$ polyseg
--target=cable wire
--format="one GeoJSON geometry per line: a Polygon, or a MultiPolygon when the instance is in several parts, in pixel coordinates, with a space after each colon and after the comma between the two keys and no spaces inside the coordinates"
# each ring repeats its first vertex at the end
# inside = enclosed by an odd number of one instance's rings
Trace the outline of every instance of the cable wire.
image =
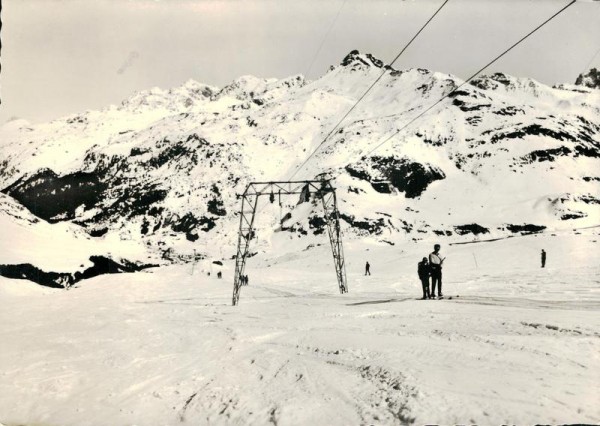
{"type": "MultiPolygon", "coordinates": [[[[321,142],[301,164],[296,169],[288,179],[291,180],[308,162],[335,132],[339,127],[340,125],[381,79],[387,71],[387,67],[383,67],[382,73],[378,77],[368,88],[337,123],[321,142]]],[[[397,55],[389,65],[390,68],[400,57],[426,27],[448,2],[450,0],[445,0],[444,2],[426,22],[397,55]]]]}
{"type": "Polygon", "coordinates": [[[510,51],[553,19],[575,3],[578,0],[572,0],[571,2],[552,15],[552,16],[539,25],[533,30],[485,65],[468,78],[461,84],[441,98],[429,107],[412,119],[406,124],[379,144],[374,148],[362,156],[368,156],[378,149],[413,123],[454,93],[474,78],[491,65],[497,61],[510,51]]]}
{"type": "Polygon", "coordinates": [[[348,0],[344,0],[338,10],[336,15],[332,21],[319,46],[315,54],[312,59],[310,64],[304,74],[305,78],[308,78],[308,74],[311,70],[315,62],[323,47],[325,42],[329,36],[332,30],[335,25],[340,14],[347,1],[348,0]]]}

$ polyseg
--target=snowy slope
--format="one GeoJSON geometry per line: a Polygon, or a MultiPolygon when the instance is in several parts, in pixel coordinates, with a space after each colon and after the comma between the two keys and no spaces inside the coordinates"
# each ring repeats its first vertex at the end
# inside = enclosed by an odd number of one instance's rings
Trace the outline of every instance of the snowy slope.
{"type": "Polygon", "coordinates": [[[95,277],[71,292],[25,287],[0,277],[0,319],[2,339],[0,389],[0,424],[118,425],[150,425],[163,424],[218,425],[479,424],[597,424],[600,420],[598,354],[600,350],[598,276],[599,272],[598,228],[576,235],[565,233],[510,238],[502,241],[441,247],[446,261],[444,293],[457,296],[450,300],[419,301],[420,291],[416,276],[416,261],[431,249],[431,241],[407,242],[392,249],[355,240],[347,246],[350,293],[339,295],[327,246],[317,247],[288,258],[258,255],[249,264],[250,285],[243,288],[239,307],[230,307],[232,270],[220,281],[199,265],[177,265],[141,273],[95,277]],[[548,268],[539,268],[539,248],[548,251],[548,268]],[[363,277],[364,260],[371,261],[373,276],[363,277]]]}
{"type": "Polygon", "coordinates": [[[73,271],[81,270],[92,265],[88,257],[95,255],[102,255],[109,256],[112,250],[117,250],[126,258],[143,262],[147,262],[145,249],[139,242],[131,241],[123,241],[113,236],[107,236],[103,238],[93,238],[80,227],[68,222],[64,222],[51,224],[35,216],[11,198],[4,194],[0,194],[0,228],[5,235],[11,235],[15,238],[0,238],[0,251],[3,257],[2,262],[8,264],[34,264],[44,270],[73,271]]]}
{"type": "MultiPolygon", "coordinates": [[[[22,120],[6,123],[0,132],[0,188],[38,216],[52,223],[67,222],[84,228],[93,238],[111,238],[143,244],[151,258],[188,259],[197,256],[228,258],[235,254],[239,197],[249,181],[286,180],[379,74],[383,65],[378,59],[354,51],[319,79],[309,83],[299,75],[280,80],[245,76],[220,89],[190,81],[172,90],[153,89],[133,95],[118,107],[86,112],[34,126],[22,120]]],[[[580,228],[600,224],[600,159],[600,90],[579,90],[574,86],[548,87],[532,80],[498,74],[474,80],[375,152],[370,151],[435,101],[462,83],[455,76],[419,69],[390,71],[295,178],[313,178],[326,175],[335,179],[345,239],[367,237],[392,243],[434,235],[491,238],[530,229],[551,230],[580,228]]],[[[257,247],[262,250],[278,242],[271,241],[281,216],[292,212],[292,242],[281,249],[293,252],[309,244],[316,230],[308,219],[321,213],[316,208],[293,212],[297,200],[286,200],[281,209],[262,200],[257,247]]]]}

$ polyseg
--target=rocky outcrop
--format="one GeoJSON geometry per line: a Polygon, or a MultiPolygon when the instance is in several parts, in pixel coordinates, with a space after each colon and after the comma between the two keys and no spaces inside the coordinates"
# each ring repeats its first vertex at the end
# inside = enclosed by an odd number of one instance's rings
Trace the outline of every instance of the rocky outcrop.
{"type": "Polygon", "coordinates": [[[595,89],[600,89],[600,71],[595,68],[591,68],[587,73],[583,73],[578,76],[575,82],[576,85],[582,86],[595,89]]]}
{"type": "Polygon", "coordinates": [[[123,273],[140,271],[157,265],[140,265],[125,261],[117,262],[109,258],[102,256],[91,256],[90,260],[94,265],[79,272],[71,273],[44,271],[30,264],[0,265],[0,276],[17,279],[25,279],[47,287],[60,288],[66,288],[82,280],[105,274],[123,273]]]}
{"type": "Polygon", "coordinates": [[[17,200],[35,215],[50,222],[73,219],[78,208],[88,209],[99,203],[102,198],[103,191],[107,188],[107,184],[101,181],[95,173],[77,172],[61,176],[49,169],[44,169],[30,177],[23,177],[1,191],[17,200]]]}
{"type": "Polygon", "coordinates": [[[445,175],[442,170],[429,164],[422,164],[406,158],[384,157],[374,156],[367,159],[363,158],[361,162],[346,166],[345,169],[350,176],[363,180],[368,181],[377,192],[382,193],[391,193],[393,188],[404,194],[408,198],[415,198],[421,195],[432,182],[444,179],[445,175]]]}

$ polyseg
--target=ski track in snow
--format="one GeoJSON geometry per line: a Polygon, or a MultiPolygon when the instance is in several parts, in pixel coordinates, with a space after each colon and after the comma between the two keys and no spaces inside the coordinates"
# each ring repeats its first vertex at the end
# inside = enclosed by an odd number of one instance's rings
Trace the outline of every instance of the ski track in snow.
{"type": "MultiPolygon", "coordinates": [[[[267,254],[249,259],[250,285],[242,288],[240,306],[231,307],[231,269],[225,268],[222,281],[191,265],[171,266],[148,272],[101,276],[81,283],[71,291],[48,290],[23,281],[0,280],[0,339],[4,342],[0,357],[0,424],[86,425],[227,424],[332,424],[517,423],[597,423],[600,419],[598,406],[600,335],[597,243],[588,235],[531,238],[446,248],[449,260],[445,272],[444,293],[454,299],[421,301],[415,270],[419,255],[396,257],[401,250],[354,244],[347,252],[350,293],[339,295],[327,247],[317,247],[292,260],[277,262],[267,254]],[[538,251],[530,251],[532,241],[544,247],[552,256],[546,270],[539,269],[538,251]],[[374,276],[362,276],[362,259],[369,256],[374,276]],[[532,257],[530,264],[510,264],[510,256],[532,257]],[[566,249],[574,242],[588,257],[566,249]],[[472,252],[478,256],[478,267],[474,269],[472,252]]],[[[429,249],[409,245],[404,252],[429,249]]]]}

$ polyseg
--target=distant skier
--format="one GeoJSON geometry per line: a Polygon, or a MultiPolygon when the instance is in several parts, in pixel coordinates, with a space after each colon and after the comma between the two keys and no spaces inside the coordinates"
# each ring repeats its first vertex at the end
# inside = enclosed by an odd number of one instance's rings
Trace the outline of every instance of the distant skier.
{"type": "Polygon", "coordinates": [[[370,270],[370,265],[368,261],[367,260],[365,267],[365,276],[368,275],[370,276],[371,275],[370,270]]]}
{"type": "Polygon", "coordinates": [[[544,249],[542,249],[541,252],[541,267],[543,268],[545,267],[546,259],[546,253],[544,249]]]}
{"type": "Polygon", "coordinates": [[[430,267],[429,266],[428,261],[426,257],[424,257],[421,262],[418,263],[418,275],[422,285],[423,295],[422,300],[426,299],[431,298],[429,286],[430,267]]]}
{"type": "Polygon", "coordinates": [[[217,278],[220,279],[222,278],[222,273],[223,272],[219,271],[217,273],[217,278]]]}
{"type": "Polygon", "coordinates": [[[249,283],[249,280],[248,275],[245,275],[244,282],[245,280],[245,282],[246,287],[249,283]]]}
{"type": "Polygon", "coordinates": [[[429,259],[431,274],[431,297],[435,297],[436,283],[438,288],[438,297],[443,297],[442,290],[442,264],[445,258],[440,258],[440,245],[435,243],[434,247],[434,251],[429,255],[429,259]]]}

